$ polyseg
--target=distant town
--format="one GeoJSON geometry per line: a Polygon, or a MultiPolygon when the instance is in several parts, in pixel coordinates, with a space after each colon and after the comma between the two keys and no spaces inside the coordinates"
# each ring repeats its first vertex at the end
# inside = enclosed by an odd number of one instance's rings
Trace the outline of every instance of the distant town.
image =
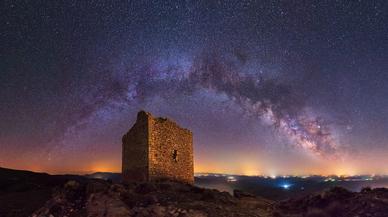
{"type": "Polygon", "coordinates": [[[373,188],[388,187],[388,176],[384,175],[370,175],[342,176],[332,175],[328,176],[314,175],[296,176],[292,175],[272,176],[249,176],[228,174],[210,173],[195,173],[196,185],[208,188],[215,188],[221,191],[231,192],[235,189],[242,189],[250,192],[256,195],[276,200],[286,199],[294,196],[307,194],[321,191],[328,188],[336,186],[340,186],[352,191],[358,191],[369,187],[373,188]]]}

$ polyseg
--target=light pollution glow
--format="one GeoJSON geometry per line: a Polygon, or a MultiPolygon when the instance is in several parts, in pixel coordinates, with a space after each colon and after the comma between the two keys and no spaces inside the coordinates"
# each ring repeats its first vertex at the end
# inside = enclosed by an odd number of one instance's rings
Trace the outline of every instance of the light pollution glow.
{"type": "MultiPolygon", "coordinates": [[[[361,158],[357,159],[339,160],[331,160],[327,163],[327,159],[322,159],[314,161],[314,163],[308,165],[302,166],[298,164],[292,165],[296,162],[271,163],[268,158],[263,157],[262,162],[252,157],[241,157],[241,152],[239,155],[232,159],[226,159],[221,162],[217,161],[211,160],[212,156],[204,157],[199,156],[195,157],[195,164],[194,171],[197,173],[214,173],[255,176],[259,175],[266,176],[274,176],[291,175],[295,176],[314,175],[335,175],[339,176],[344,175],[348,176],[353,175],[364,175],[379,174],[383,175],[388,174],[387,168],[381,167],[378,169],[371,170],[370,167],[376,167],[376,165],[367,162],[361,158]]],[[[79,174],[86,174],[96,172],[121,172],[121,155],[117,155],[118,159],[112,159],[98,160],[86,163],[81,161],[72,163],[62,167],[49,164],[45,165],[38,161],[33,164],[29,160],[25,161],[16,160],[12,161],[7,161],[7,167],[18,169],[29,170],[39,172],[47,172],[53,174],[64,174],[68,173],[79,174]],[[79,170],[74,170],[75,167],[79,170]]],[[[377,154],[377,159],[381,164],[388,163],[388,161],[385,157],[377,154]]],[[[248,156],[252,153],[245,153],[248,156]]]]}

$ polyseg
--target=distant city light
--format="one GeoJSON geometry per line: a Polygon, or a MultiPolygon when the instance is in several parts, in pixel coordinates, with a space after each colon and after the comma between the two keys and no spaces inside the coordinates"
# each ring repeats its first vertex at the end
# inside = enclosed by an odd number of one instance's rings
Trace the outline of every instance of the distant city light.
{"type": "Polygon", "coordinates": [[[227,179],[228,182],[235,182],[238,180],[233,176],[228,176],[227,179]]]}
{"type": "Polygon", "coordinates": [[[333,178],[327,178],[323,181],[326,182],[334,182],[337,180],[333,178]]]}
{"type": "Polygon", "coordinates": [[[280,186],[284,189],[288,190],[291,186],[290,184],[283,184],[280,186]]]}
{"type": "Polygon", "coordinates": [[[279,183],[278,182],[278,187],[282,188],[286,190],[288,190],[294,185],[286,180],[284,180],[282,181],[279,183]]]}

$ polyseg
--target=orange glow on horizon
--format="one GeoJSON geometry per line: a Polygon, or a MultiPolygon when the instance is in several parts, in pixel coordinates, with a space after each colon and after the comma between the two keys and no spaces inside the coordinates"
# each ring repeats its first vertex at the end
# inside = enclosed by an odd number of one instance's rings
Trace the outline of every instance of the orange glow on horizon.
{"type": "MultiPolygon", "coordinates": [[[[360,158],[346,158],[342,160],[313,159],[303,158],[299,161],[291,160],[285,157],[274,160],[272,156],[265,157],[265,153],[261,156],[250,153],[241,152],[241,153],[222,154],[218,153],[205,153],[201,155],[195,155],[194,168],[194,173],[217,173],[254,176],[256,175],[271,176],[294,175],[300,176],[311,175],[335,175],[339,176],[366,175],[371,174],[384,175],[388,174],[388,168],[380,166],[388,163],[388,159],[382,155],[373,154],[359,157],[360,158]],[[373,157],[373,161],[370,161],[371,157],[373,157]]],[[[49,161],[45,159],[37,157],[31,157],[32,155],[26,155],[18,158],[14,156],[8,155],[8,158],[3,158],[0,167],[39,172],[43,172],[51,174],[88,174],[96,172],[110,172],[121,173],[121,158],[119,154],[103,156],[95,156],[91,157],[86,153],[81,153],[83,156],[66,159],[67,158],[53,158],[49,161]]]]}
{"type": "MultiPolygon", "coordinates": [[[[346,167],[344,166],[336,168],[330,168],[314,171],[310,171],[305,173],[301,172],[277,173],[265,171],[257,170],[250,170],[249,167],[244,170],[239,171],[235,170],[229,170],[225,168],[214,166],[210,167],[199,164],[194,167],[194,173],[208,173],[231,174],[237,175],[258,176],[274,176],[291,175],[295,176],[314,175],[319,175],[326,176],[330,175],[343,176],[366,175],[375,173],[368,173],[358,172],[350,167],[346,167]]],[[[26,170],[35,172],[39,172],[53,174],[88,174],[98,172],[108,172],[121,173],[121,165],[117,165],[112,163],[106,162],[96,162],[89,166],[85,167],[79,168],[79,170],[75,170],[71,168],[65,168],[51,169],[51,168],[38,165],[10,166],[6,166],[6,168],[14,169],[19,170],[26,170]]],[[[251,168],[257,168],[253,164],[251,168]]],[[[376,173],[377,174],[384,175],[384,173],[376,173]]]]}
{"type": "Polygon", "coordinates": [[[120,166],[113,164],[110,162],[96,162],[90,167],[90,171],[95,172],[121,172],[121,164],[120,166]]]}

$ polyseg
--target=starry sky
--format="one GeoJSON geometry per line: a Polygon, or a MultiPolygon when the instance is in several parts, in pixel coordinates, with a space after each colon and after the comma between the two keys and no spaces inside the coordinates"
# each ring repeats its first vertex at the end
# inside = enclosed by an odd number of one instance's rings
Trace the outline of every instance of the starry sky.
{"type": "Polygon", "coordinates": [[[194,132],[195,172],[216,172],[251,175],[310,174],[388,174],[388,121],[388,4],[385,0],[333,1],[324,0],[298,1],[233,1],[99,1],[38,1],[3,0],[0,4],[0,166],[54,173],[82,173],[94,171],[121,171],[121,137],[133,125],[138,111],[143,109],[157,116],[167,116],[194,132]]]}

